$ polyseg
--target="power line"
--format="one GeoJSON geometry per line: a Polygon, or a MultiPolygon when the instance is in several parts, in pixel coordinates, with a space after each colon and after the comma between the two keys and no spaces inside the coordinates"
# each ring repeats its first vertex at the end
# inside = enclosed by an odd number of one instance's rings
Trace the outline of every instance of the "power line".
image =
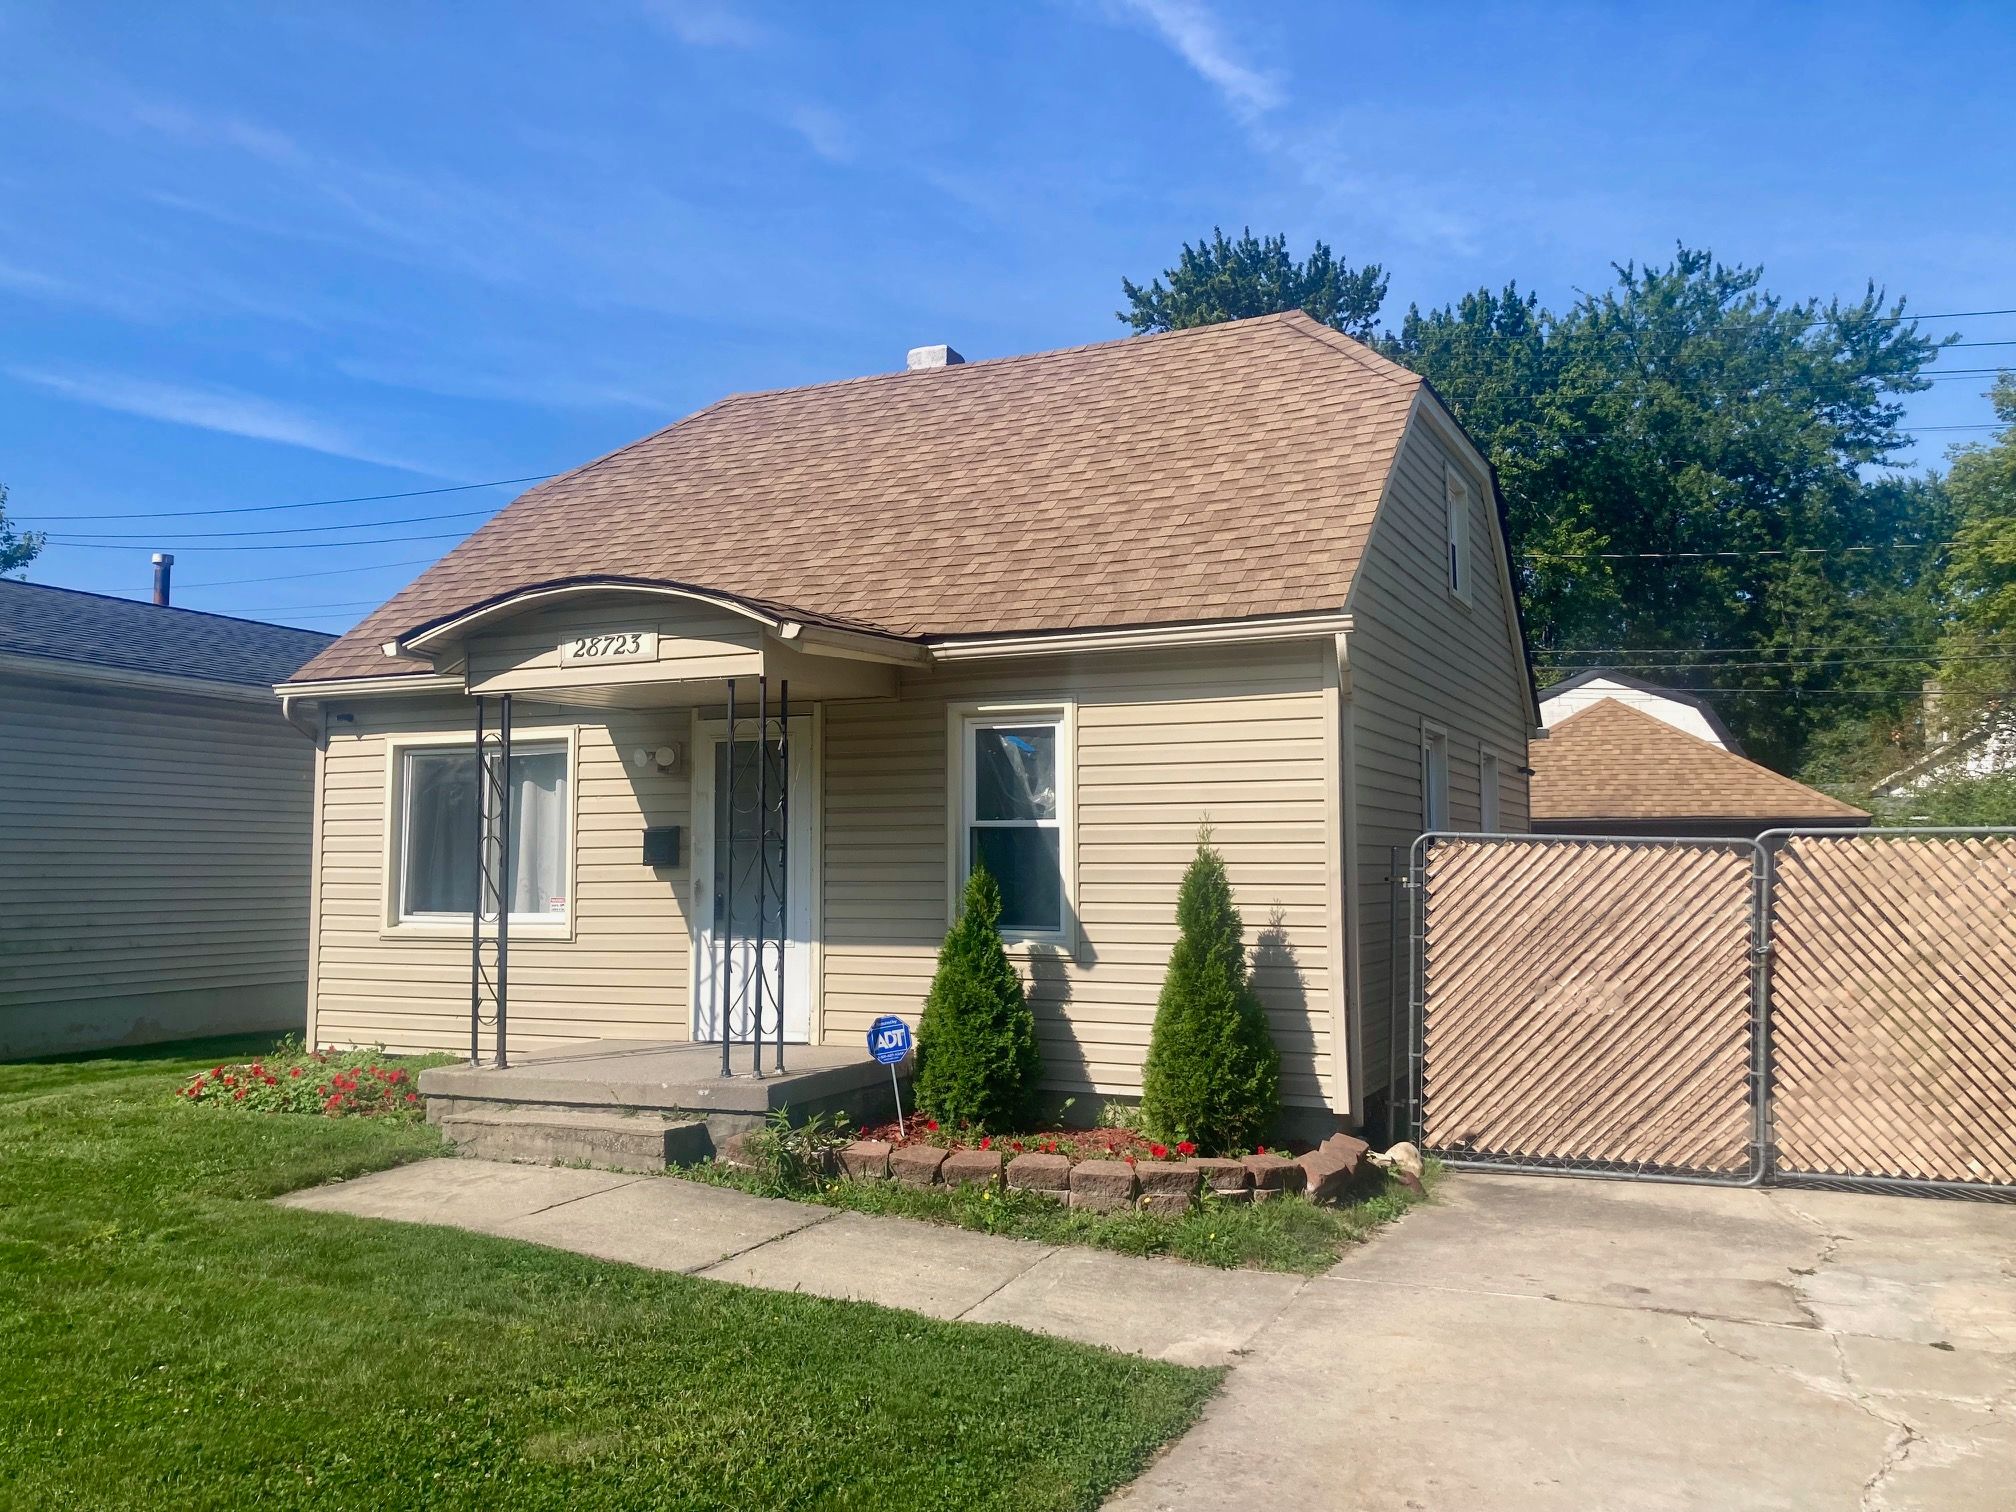
{"type": "Polygon", "coordinates": [[[1745,550],[1645,552],[1523,553],[1524,559],[1544,561],[1614,560],[1618,561],[1776,558],[1790,556],[1856,553],[1861,554],[1892,550],[1933,550],[1957,544],[1950,539],[1924,542],[1896,542],[1859,545],[1815,547],[1759,548],[1745,550]]]}
{"type": "MultiPolygon", "coordinates": [[[[457,541],[467,538],[468,531],[446,533],[398,535],[343,541],[273,543],[230,546],[177,546],[175,550],[222,552],[266,551],[293,551],[349,548],[369,545],[421,541],[457,541]]],[[[47,544],[75,549],[94,549],[114,551],[133,551],[145,548],[133,545],[86,541],[50,536],[47,544]]]]}
{"type": "MultiPolygon", "coordinates": [[[[59,538],[66,544],[79,544],[87,542],[147,542],[181,549],[176,543],[185,541],[263,536],[294,535],[332,531],[371,529],[396,525],[491,517],[495,510],[476,510],[318,526],[200,532],[184,535],[159,532],[131,533],[92,533],[59,538]]],[[[353,542],[301,543],[304,544],[359,544],[353,542]]]]}
{"type": "Polygon", "coordinates": [[[291,581],[431,564],[439,558],[430,557],[352,567],[247,578],[215,580],[189,580],[178,585],[184,588],[235,586],[291,581]]]}
{"type": "Polygon", "coordinates": [[[1695,662],[1637,663],[1626,669],[1635,672],[1685,670],[1701,671],[1748,670],[1771,668],[1800,669],[1853,666],[1946,664],[1968,662],[2016,662],[2016,654],[1996,654],[1942,656],[1934,654],[1919,656],[1806,660],[1770,659],[1734,660],[1713,664],[1695,662]]]}
{"type": "Polygon", "coordinates": [[[360,496],[339,497],[294,503],[215,509],[147,511],[142,512],[71,515],[60,521],[51,519],[37,522],[55,525],[90,520],[156,520],[165,517],[193,518],[305,509],[364,502],[377,502],[455,493],[516,484],[541,482],[558,475],[550,473],[426,489],[360,496]]]}
{"type": "MultiPolygon", "coordinates": [[[[1544,649],[1534,654],[1545,657],[1582,656],[1601,656],[1749,654],[1762,648],[1785,652],[1806,651],[1872,651],[1937,648],[1949,643],[1944,641],[1926,642],[1891,642],[1862,644],[1818,643],[1780,647],[1736,646],[1730,647],[1626,647],[1575,649],[1544,649]]],[[[1954,641],[1954,645],[1998,645],[2007,643],[1998,637],[1966,641],[1954,641]]]]}

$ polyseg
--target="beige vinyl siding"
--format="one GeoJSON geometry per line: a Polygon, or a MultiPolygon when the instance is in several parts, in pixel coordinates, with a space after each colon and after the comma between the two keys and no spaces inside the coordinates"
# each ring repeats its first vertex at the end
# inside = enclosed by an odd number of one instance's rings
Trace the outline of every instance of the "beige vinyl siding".
{"type": "Polygon", "coordinates": [[[1235,651],[1167,651],[1038,661],[907,676],[897,703],[828,705],[824,756],[824,1033],[834,1043],[857,1043],[875,1016],[890,1012],[916,1021],[948,918],[948,705],[1069,703],[1074,709],[1075,945],[1017,947],[1038,1017],[1048,1083],[1055,1089],[1137,1096],[1156,1000],[1173,943],[1176,890],[1207,815],[1242,907],[1259,989],[1284,1061],[1284,1097],[1295,1105],[1326,1106],[1332,1019],[1327,890],[1324,645],[1314,641],[1235,651]]]}
{"type": "MultiPolygon", "coordinates": [[[[516,701],[513,739],[522,743],[572,733],[577,742],[571,825],[572,889],[569,923],[560,927],[514,923],[510,949],[510,1045],[516,1050],[594,1038],[687,1038],[689,844],[678,869],[653,870],[641,860],[642,830],[648,825],[691,825],[688,774],[638,770],[626,762],[632,749],[690,740],[686,710],[586,714],[516,701]]],[[[397,737],[473,738],[474,703],[458,700],[386,700],[332,707],[323,766],[315,1034],[325,1042],[383,1042],[396,1050],[466,1050],[469,1036],[470,947],[467,929],[388,926],[386,851],[390,762],[397,737]]]]}
{"type": "MultiPolygon", "coordinates": [[[[1393,917],[1392,858],[1397,847],[1402,859],[1420,832],[1423,808],[1421,743],[1424,721],[1448,732],[1450,826],[1474,830],[1480,821],[1480,746],[1496,752],[1499,765],[1500,826],[1510,832],[1528,828],[1526,739],[1530,714],[1523,654],[1508,627],[1502,544],[1487,477],[1470,464],[1470,603],[1466,606],[1449,592],[1444,470],[1455,454],[1417,413],[1407,433],[1349,602],[1354,624],[1348,639],[1357,806],[1357,870],[1361,1000],[1360,1090],[1383,1089],[1387,1077],[1388,1031],[1396,984],[1404,1001],[1404,953],[1396,982],[1391,938],[1397,922],[1401,951],[1405,951],[1405,920],[1393,917]]],[[[1394,1065],[1403,1064],[1404,1045],[1394,1044],[1394,1065]]]]}
{"type": "Polygon", "coordinates": [[[0,844],[0,1054],[20,1055],[240,1029],[300,1027],[305,1003],[313,744],[280,716],[278,700],[255,702],[95,686],[53,672],[49,679],[0,679],[0,794],[4,794],[5,838],[0,844]]]}
{"type": "Polygon", "coordinates": [[[480,693],[561,689],[586,681],[605,685],[752,675],[761,670],[761,628],[746,616],[710,606],[635,599],[594,601],[515,616],[493,632],[479,633],[468,642],[469,686],[480,693]],[[620,631],[652,631],[658,635],[656,659],[563,667],[562,646],[578,637],[620,631]]]}

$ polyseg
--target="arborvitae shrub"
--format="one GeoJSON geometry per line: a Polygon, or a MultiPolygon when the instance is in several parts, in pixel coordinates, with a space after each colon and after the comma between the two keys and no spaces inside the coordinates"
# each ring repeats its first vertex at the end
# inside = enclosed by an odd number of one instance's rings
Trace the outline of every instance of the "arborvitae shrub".
{"type": "Polygon", "coordinates": [[[946,1124],[970,1124],[1004,1131],[1028,1117],[1041,1070],[1034,1020],[1019,976],[1008,960],[997,929],[1002,903],[998,884],[977,861],[966,884],[960,915],[942,943],[917,1035],[915,1094],[918,1108],[946,1124]]]}
{"type": "Polygon", "coordinates": [[[1170,1140],[1192,1140],[1208,1154],[1247,1148],[1266,1139],[1279,1110],[1279,1061],[1261,1005],[1250,983],[1243,943],[1243,922],[1235,905],[1222,858],[1210,845],[1207,831],[1181,883],[1177,905],[1178,937],[1160,995],[1144,1073],[1143,1116],[1151,1132],[1170,1140]]]}

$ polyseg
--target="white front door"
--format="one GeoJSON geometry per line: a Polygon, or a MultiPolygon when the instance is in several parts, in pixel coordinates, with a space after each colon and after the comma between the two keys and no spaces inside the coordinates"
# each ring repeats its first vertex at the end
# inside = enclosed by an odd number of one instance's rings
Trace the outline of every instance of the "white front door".
{"type": "Polygon", "coordinates": [[[738,737],[730,747],[723,722],[699,723],[694,740],[692,852],[694,948],[692,1034],[697,1041],[719,1041],[724,1009],[730,1040],[745,1043],[759,1035],[766,1043],[775,1039],[781,1006],[785,1042],[807,1043],[811,1024],[811,935],[813,760],[812,720],[808,717],[791,718],[788,763],[779,757],[773,728],[769,750],[759,750],[754,721],[738,721],[738,737]]]}

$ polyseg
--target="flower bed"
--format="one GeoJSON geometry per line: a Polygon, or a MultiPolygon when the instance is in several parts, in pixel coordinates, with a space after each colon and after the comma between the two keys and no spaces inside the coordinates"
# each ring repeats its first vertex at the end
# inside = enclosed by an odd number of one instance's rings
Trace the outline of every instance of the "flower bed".
{"type": "MultiPolygon", "coordinates": [[[[878,1125],[859,1127],[855,1137],[860,1141],[885,1143],[894,1148],[921,1144],[953,1152],[970,1149],[1000,1151],[1007,1159],[1026,1153],[1061,1155],[1070,1160],[1179,1161],[1200,1155],[1199,1147],[1187,1141],[1165,1145],[1130,1127],[1073,1128],[1063,1127],[996,1135],[943,1127],[938,1121],[920,1113],[878,1125]]],[[[1289,1155],[1289,1147],[1261,1145],[1251,1151],[1226,1152],[1236,1158],[1247,1153],[1289,1155]]]]}
{"type": "Polygon", "coordinates": [[[364,1116],[418,1119],[424,1112],[414,1079],[421,1066],[447,1061],[441,1056],[407,1060],[388,1056],[381,1047],[339,1050],[334,1047],[310,1050],[289,1039],[277,1047],[273,1055],[246,1062],[219,1065],[192,1077],[177,1093],[178,1099],[199,1106],[252,1112],[313,1114],[327,1117],[364,1116]]]}

